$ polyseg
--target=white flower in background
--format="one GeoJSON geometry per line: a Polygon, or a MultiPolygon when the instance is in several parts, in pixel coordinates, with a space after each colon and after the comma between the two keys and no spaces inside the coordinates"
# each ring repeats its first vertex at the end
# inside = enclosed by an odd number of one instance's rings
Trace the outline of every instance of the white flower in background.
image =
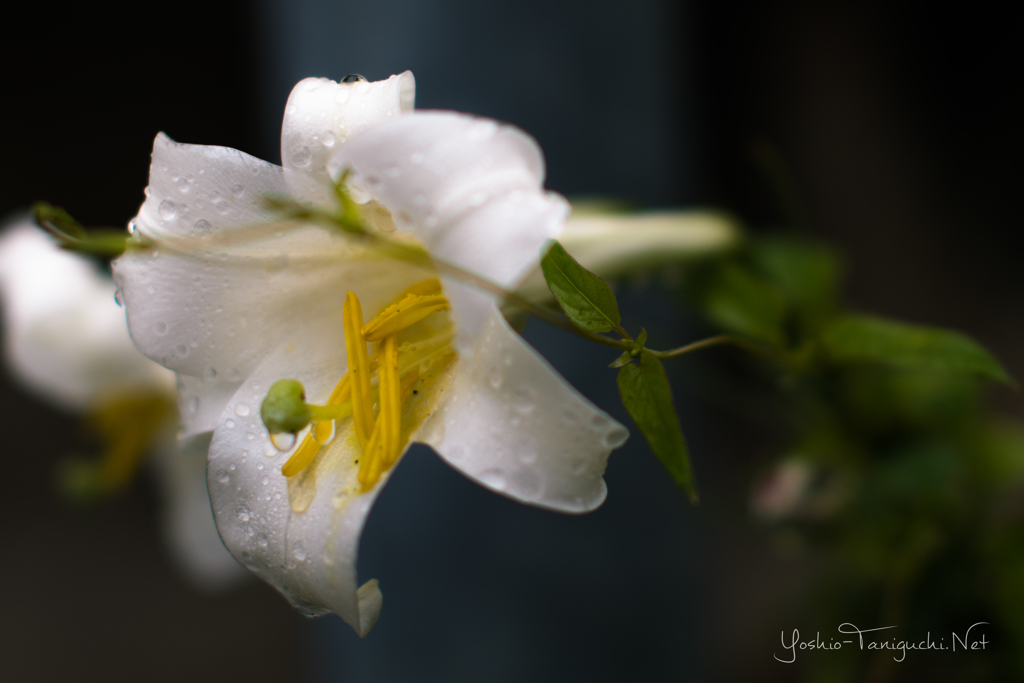
{"type": "Polygon", "coordinates": [[[135,343],[148,356],[179,373],[186,432],[215,430],[209,455],[209,487],[219,530],[231,553],[309,614],[337,613],[364,636],[379,616],[382,598],[375,579],[360,587],[355,575],[358,540],[371,505],[411,441],[427,443],[451,465],[485,487],[526,503],[567,512],[588,512],[601,504],[607,491],[602,477],[609,451],[625,442],[627,431],[579,395],[510,329],[491,298],[456,282],[395,259],[320,225],[276,223],[264,207],[264,195],[283,195],[327,205],[333,189],[328,170],[352,169],[352,185],[375,228],[510,288],[537,264],[544,241],[559,235],[568,209],[563,199],[542,190],[544,166],[537,144],[522,131],[490,121],[448,112],[411,113],[413,81],[408,73],[377,83],[307,79],[296,86],[287,104],[282,137],[283,169],[227,148],[177,144],[160,135],[155,142],[148,197],[133,225],[148,249],[129,250],[115,265],[135,343]],[[300,380],[311,403],[332,405],[334,420],[321,415],[286,456],[267,439],[258,411],[270,385],[287,377],[300,380]]]}
{"type": "Polygon", "coordinates": [[[111,492],[128,484],[145,450],[153,450],[165,501],[163,513],[167,536],[178,564],[199,588],[216,589],[234,582],[245,574],[225,550],[213,523],[205,482],[205,448],[193,443],[179,449],[173,436],[173,423],[164,407],[175,390],[173,374],[137,353],[129,337],[123,310],[115,302],[115,284],[87,259],[59,248],[51,238],[25,218],[11,223],[0,236],[0,293],[2,300],[6,365],[25,388],[47,402],[73,412],[91,414],[90,420],[112,446],[95,468],[97,493],[111,492]]]}

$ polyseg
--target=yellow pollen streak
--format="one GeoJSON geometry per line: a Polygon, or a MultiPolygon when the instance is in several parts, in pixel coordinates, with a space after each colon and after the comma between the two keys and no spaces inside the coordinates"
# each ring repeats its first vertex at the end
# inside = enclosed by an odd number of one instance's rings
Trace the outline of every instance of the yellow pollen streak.
{"type": "Polygon", "coordinates": [[[441,294],[429,296],[422,296],[410,295],[400,302],[389,307],[372,321],[363,327],[362,331],[367,341],[379,341],[396,334],[419,321],[435,311],[448,310],[450,306],[446,298],[441,294]]]}
{"type": "Polygon", "coordinates": [[[361,306],[357,297],[350,290],[347,294],[343,309],[344,328],[351,389],[354,427],[361,448],[365,451],[374,428],[374,421],[370,377],[370,364],[368,359],[365,340],[362,334],[363,319],[361,306]]]}

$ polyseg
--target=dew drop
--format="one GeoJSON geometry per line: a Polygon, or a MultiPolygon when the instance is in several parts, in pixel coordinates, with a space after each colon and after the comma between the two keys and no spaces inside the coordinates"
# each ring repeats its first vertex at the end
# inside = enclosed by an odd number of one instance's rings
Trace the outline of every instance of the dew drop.
{"type": "Polygon", "coordinates": [[[271,434],[270,437],[271,442],[278,451],[288,451],[294,446],[296,439],[295,433],[285,432],[283,433],[271,434]]]}
{"type": "Polygon", "coordinates": [[[623,445],[628,438],[628,431],[621,428],[614,428],[605,435],[604,440],[605,447],[613,448],[617,448],[623,445]]]}
{"type": "Polygon", "coordinates": [[[516,390],[513,395],[513,407],[515,411],[523,415],[528,415],[533,412],[535,407],[532,390],[526,387],[523,387],[516,390]]]}
{"type": "Polygon", "coordinates": [[[166,322],[162,321],[155,323],[153,329],[155,334],[162,336],[167,333],[168,329],[166,322]]]}
{"type": "Polygon", "coordinates": [[[245,436],[246,440],[250,441],[254,440],[255,436],[251,432],[247,432],[245,436]]]}
{"type": "Polygon", "coordinates": [[[168,221],[175,219],[178,214],[177,206],[169,200],[163,200],[158,207],[158,213],[161,218],[168,221]]]}
{"type": "Polygon", "coordinates": [[[263,486],[269,485],[270,477],[265,475],[262,479],[261,482],[263,486]]]}
{"type": "Polygon", "coordinates": [[[298,543],[294,548],[292,552],[293,557],[298,561],[304,561],[306,558],[306,554],[304,549],[302,545],[298,543]]]}
{"type": "Polygon", "coordinates": [[[496,390],[502,386],[504,378],[502,371],[496,367],[490,369],[488,376],[488,380],[491,387],[496,390]]]}
{"type": "Polygon", "coordinates": [[[187,193],[190,189],[190,185],[187,179],[183,177],[179,177],[176,182],[176,185],[179,191],[183,193],[187,193]]]}
{"type": "Polygon", "coordinates": [[[322,133],[321,140],[323,145],[329,148],[334,146],[336,142],[336,138],[335,134],[331,131],[325,131],[322,133]]]}
{"type": "Polygon", "coordinates": [[[196,413],[198,409],[199,403],[199,398],[195,396],[190,396],[187,401],[187,406],[188,412],[192,413],[196,413]]]}
{"type": "Polygon", "coordinates": [[[229,482],[230,477],[227,471],[222,468],[215,473],[215,477],[218,482],[225,484],[229,482]]]}
{"type": "Polygon", "coordinates": [[[237,518],[240,520],[238,521],[247,522],[251,519],[249,510],[245,506],[241,506],[236,510],[237,518]]]}
{"type": "Polygon", "coordinates": [[[189,351],[188,347],[184,344],[180,344],[175,347],[176,352],[180,357],[184,357],[188,355],[189,351]]]}
{"type": "Polygon", "coordinates": [[[341,81],[343,83],[350,83],[363,81],[364,83],[367,79],[365,77],[359,74],[349,74],[344,77],[341,81]]]}
{"type": "Polygon", "coordinates": [[[228,429],[233,429],[236,425],[235,421],[232,419],[227,419],[225,422],[225,427],[228,429]]]}
{"type": "Polygon", "coordinates": [[[482,483],[491,488],[498,490],[504,490],[506,486],[506,479],[504,474],[501,470],[495,469],[488,469],[481,473],[478,478],[482,483]]]}
{"type": "Polygon", "coordinates": [[[114,296],[115,302],[119,307],[124,307],[124,300],[122,288],[116,287],[114,296]]]}
{"type": "Polygon", "coordinates": [[[210,367],[205,370],[204,374],[204,378],[208,381],[214,381],[217,377],[217,372],[215,368],[210,367]]]}
{"type": "Polygon", "coordinates": [[[227,213],[229,209],[228,203],[224,200],[219,200],[214,202],[214,206],[217,211],[222,215],[227,213]]]}
{"type": "Polygon", "coordinates": [[[241,402],[235,405],[234,411],[236,415],[244,417],[250,415],[250,408],[248,404],[243,402],[241,402]]]}
{"type": "Polygon", "coordinates": [[[129,222],[128,226],[128,230],[129,234],[135,236],[138,231],[138,227],[136,222],[134,219],[129,222]]]}
{"type": "Polygon", "coordinates": [[[240,184],[236,184],[231,187],[230,191],[232,195],[236,198],[244,196],[245,190],[244,186],[240,184]]]}
{"type": "Polygon", "coordinates": [[[312,154],[311,150],[307,147],[304,146],[297,149],[292,150],[292,160],[295,165],[299,167],[305,167],[309,165],[311,160],[312,154]]]}
{"type": "Polygon", "coordinates": [[[264,533],[257,534],[257,542],[260,547],[267,547],[268,543],[268,539],[264,533]]]}

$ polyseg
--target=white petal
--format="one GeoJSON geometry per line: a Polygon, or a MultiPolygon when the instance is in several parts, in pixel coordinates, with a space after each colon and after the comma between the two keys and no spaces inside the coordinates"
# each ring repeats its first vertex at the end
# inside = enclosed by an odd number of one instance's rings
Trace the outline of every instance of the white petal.
{"type": "MultiPolygon", "coordinates": [[[[364,258],[349,242],[318,227],[273,226],[262,204],[262,193],[284,192],[282,169],[227,148],[177,144],[160,135],[155,142],[149,197],[136,220],[139,231],[149,237],[160,235],[165,240],[150,249],[130,249],[114,263],[114,276],[123,293],[132,339],[143,354],[178,373],[181,387],[180,407],[186,436],[213,429],[225,403],[262,359],[295,327],[340,306],[345,290],[391,282],[394,262],[364,258]],[[181,214],[189,219],[159,217],[160,198],[186,176],[194,178],[188,191],[206,199],[181,214]],[[246,175],[254,179],[246,192],[232,196],[216,195],[227,206],[223,215],[208,202],[212,193],[246,175]],[[200,214],[211,225],[200,232],[190,231],[186,224],[200,214]],[[223,220],[213,224],[214,213],[223,220]]],[[[374,298],[372,288],[367,305],[384,305],[374,298]]]]}
{"type": "MultiPolygon", "coordinates": [[[[342,487],[339,478],[353,476],[353,472],[323,467],[323,476],[316,481],[317,494],[304,512],[294,514],[289,503],[288,482],[279,470],[289,456],[278,453],[268,439],[256,410],[237,411],[238,404],[256,405],[270,383],[285,376],[297,378],[305,384],[308,401],[323,401],[346,369],[340,315],[313,321],[269,357],[238,391],[214,435],[209,454],[209,489],[218,528],[227,547],[244,565],[280,590],[297,608],[309,614],[337,613],[362,636],[374,625],[381,606],[381,595],[374,580],[359,590],[356,578],[356,561],[359,537],[368,512],[389,474],[385,473],[373,491],[350,497],[341,511],[334,508],[334,493],[342,487]]],[[[352,435],[339,434],[333,443],[341,445],[352,435]]]]}
{"type": "Polygon", "coordinates": [[[162,513],[166,536],[177,564],[194,585],[203,590],[218,591],[232,587],[249,574],[227,551],[216,529],[207,490],[207,453],[211,435],[204,435],[182,442],[171,439],[155,450],[154,464],[157,470],[164,499],[162,513]]]}
{"type": "MultiPolygon", "coordinates": [[[[521,130],[492,121],[449,112],[419,112],[377,125],[349,141],[331,161],[332,172],[351,167],[354,172],[353,182],[391,212],[400,228],[410,228],[434,256],[483,275],[505,287],[514,286],[537,262],[544,242],[560,233],[569,208],[562,197],[543,191],[544,163],[538,144],[521,130]]],[[[463,347],[467,346],[491,308],[489,299],[446,278],[446,285],[463,347]]]]}
{"type": "MultiPolygon", "coordinates": [[[[725,214],[709,211],[664,211],[634,214],[574,215],[567,222],[559,240],[563,247],[586,268],[604,278],[612,278],[632,270],[640,270],[702,257],[734,247],[740,239],[740,231],[735,221],[725,214]]],[[[519,293],[531,299],[551,298],[539,267],[519,287],[519,293]]]]}
{"type": "Polygon", "coordinates": [[[26,220],[7,229],[0,241],[0,287],[3,297],[5,347],[8,364],[19,379],[31,390],[63,407],[78,410],[86,408],[99,396],[118,390],[164,388],[173,389],[173,376],[136,352],[129,338],[124,314],[115,301],[115,284],[84,258],[58,248],[52,239],[26,220]]]}
{"type": "MultiPolygon", "coordinates": [[[[293,88],[287,103],[282,126],[281,155],[283,165],[286,169],[308,175],[320,186],[329,185],[331,179],[326,168],[331,155],[351,137],[369,127],[413,109],[415,94],[415,80],[411,71],[407,71],[383,81],[340,83],[324,78],[308,78],[301,81],[293,88]]],[[[292,194],[306,197],[306,187],[297,185],[292,188],[292,194]]]]}
{"type": "Polygon", "coordinates": [[[152,238],[205,238],[210,235],[266,222],[270,215],[264,205],[265,195],[288,195],[288,185],[282,168],[231,148],[177,143],[161,132],[155,137],[146,199],[133,223],[141,235],[152,238]]]}
{"type": "Polygon", "coordinates": [[[513,331],[493,306],[489,320],[484,324],[472,355],[462,357],[456,378],[449,390],[449,401],[424,429],[421,440],[432,445],[449,463],[484,486],[522,502],[566,512],[579,513],[591,511],[603,503],[607,490],[603,476],[610,451],[625,443],[629,431],[576,392],[551,366],[513,331]]]}

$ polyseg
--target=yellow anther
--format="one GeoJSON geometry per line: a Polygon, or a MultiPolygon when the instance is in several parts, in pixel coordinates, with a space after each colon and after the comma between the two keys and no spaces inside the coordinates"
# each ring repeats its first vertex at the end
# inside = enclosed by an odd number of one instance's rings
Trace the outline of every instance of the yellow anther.
{"type": "MultiPolygon", "coordinates": [[[[311,431],[314,440],[319,444],[323,445],[330,441],[335,431],[334,420],[326,420],[324,421],[314,422],[311,431]]],[[[344,419],[342,418],[334,418],[337,419],[344,419]]]]}
{"type": "Polygon", "coordinates": [[[379,419],[382,423],[382,457],[386,466],[398,459],[396,451],[400,450],[401,404],[401,386],[398,368],[397,340],[394,335],[385,339],[382,345],[380,360],[379,378],[380,412],[379,419]]]}
{"type": "Polygon", "coordinates": [[[379,341],[396,334],[419,321],[435,311],[448,310],[450,306],[447,299],[441,294],[428,296],[409,295],[399,302],[388,307],[372,321],[363,327],[362,331],[367,341],[379,341]]]}
{"type": "Polygon", "coordinates": [[[438,278],[430,278],[417,283],[407,288],[397,296],[393,303],[397,303],[409,295],[422,296],[427,296],[438,295],[442,293],[442,285],[438,278]]]}
{"type": "Polygon", "coordinates": [[[312,429],[304,438],[299,447],[282,467],[282,474],[286,477],[291,477],[296,475],[312,463],[319,451],[321,445],[313,438],[312,429]]]}
{"type": "Polygon", "coordinates": [[[343,308],[344,327],[351,391],[354,427],[361,448],[365,451],[374,426],[373,406],[370,379],[371,370],[366,348],[366,342],[362,334],[363,320],[361,306],[355,294],[350,291],[347,295],[343,308]]]}

